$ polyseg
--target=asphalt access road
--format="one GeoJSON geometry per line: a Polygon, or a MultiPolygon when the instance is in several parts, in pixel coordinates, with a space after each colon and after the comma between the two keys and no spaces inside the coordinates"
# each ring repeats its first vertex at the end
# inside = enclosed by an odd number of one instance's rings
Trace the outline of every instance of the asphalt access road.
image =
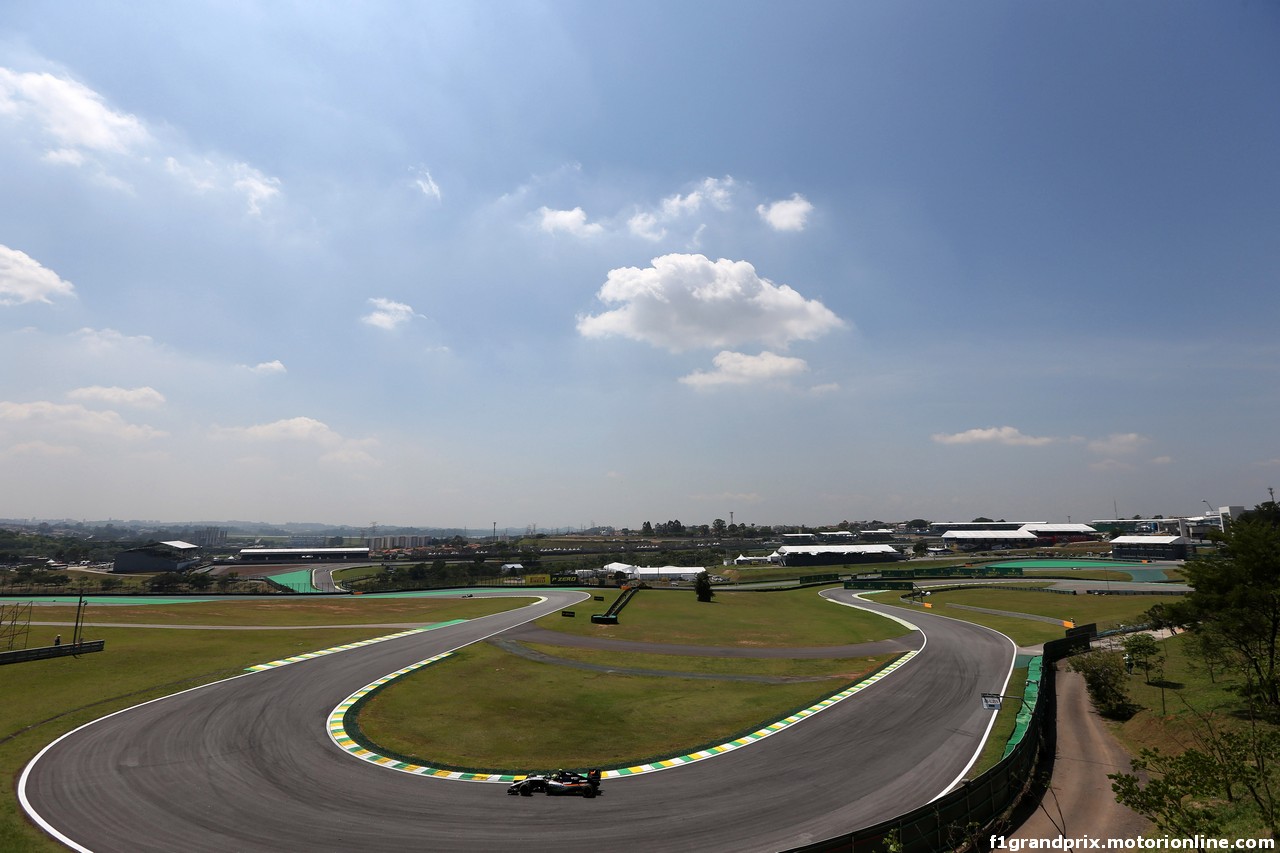
{"type": "MultiPolygon", "coordinates": [[[[435,851],[518,850],[562,852],[628,848],[650,851],[778,851],[847,832],[926,803],[954,785],[977,754],[993,716],[981,708],[981,692],[1003,692],[1016,652],[1010,640],[980,626],[884,605],[866,604],[867,609],[903,615],[927,633],[927,643],[915,659],[873,686],[805,721],[742,749],[671,770],[606,781],[600,799],[508,797],[504,785],[447,781],[401,773],[358,760],[332,744],[325,728],[329,712],[363,685],[412,663],[577,603],[585,594],[543,590],[544,603],[212,684],[117,713],[70,733],[49,747],[25,769],[18,791],[27,812],[68,844],[98,853],[154,851],[435,851]]],[[[525,714],[513,706],[510,726],[524,726],[525,714]]],[[[852,602],[849,591],[829,590],[826,597],[852,602]]]]}

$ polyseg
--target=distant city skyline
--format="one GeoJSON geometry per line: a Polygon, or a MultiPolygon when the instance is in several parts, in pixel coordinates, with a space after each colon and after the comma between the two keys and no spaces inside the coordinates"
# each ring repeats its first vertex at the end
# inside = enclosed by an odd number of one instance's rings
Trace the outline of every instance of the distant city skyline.
{"type": "Polygon", "coordinates": [[[1257,505],[1279,478],[1280,165],[1280,5],[1217,2],[1093,4],[813,3],[525,0],[494,4],[145,4],[11,0],[0,6],[0,357],[0,517],[257,518],[450,527],[658,523],[667,520],[832,524],[847,519],[1014,517],[1046,521],[1197,512],[1205,503],[1257,505]]]}

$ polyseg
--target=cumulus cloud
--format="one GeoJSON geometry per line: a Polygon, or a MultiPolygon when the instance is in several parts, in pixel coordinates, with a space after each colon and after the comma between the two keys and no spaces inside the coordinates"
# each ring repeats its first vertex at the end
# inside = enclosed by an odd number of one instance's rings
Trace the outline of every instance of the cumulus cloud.
{"type": "Polygon", "coordinates": [[[1148,438],[1136,433],[1128,433],[1120,434],[1116,433],[1104,438],[1090,441],[1087,446],[1090,451],[1103,455],[1117,455],[1133,453],[1149,442],[1148,438]]]}
{"type": "Polygon", "coordinates": [[[1059,440],[1052,437],[1039,437],[1026,435],[1016,428],[1011,426],[976,428],[953,434],[938,433],[931,436],[934,442],[947,445],[958,445],[984,443],[996,443],[1009,446],[1044,446],[1059,440]]]}
{"type": "Polygon", "coordinates": [[[425,195],[439,201],[442,197],[440,188],[433,178],[430,172],[424,168],[419,168],[414,170],[415,174],[411,184],[425,195]]]}
{"type": "Polygon", "coordinates": [[[0,67],[0,114],[19,120],[33,122],[52,145],[49,159],[71,165],[83,163],[83,150],[124,153],[149,141],[150,136],[144,126],[135,116],[118,112],[108,107],[98,93],[78,82],[45,73],[20,73],[0,67]]]}
{"type": "Polygon", "coordinates": [[[163,432],[149,426],[128,423],[117,412],[108,410],[91,410],[77,403],[63,404],[46,401],[23,403],[0,401],[0,424],[18,428],[29,427],[42,436],[51,431],[64,433],[68,432],[131,441],[147,440],[167,435],[163,432]]]}
{"type": "Polygon", "coordinates": [[[808,365],[803,359],[779,355],[767,351],[755,356],[731,351],[722,351],[713,358],[714,371],[697,371],[680,379],[681,382],[697,388],[707,388],[720,385],[743,385],[791,378],[808,371],[808,365]]]}
{"type": "Polygon", "coordinates": [[[713,262],[701,254],[673,254],[655,258],[649,268],[628,267],[611,270],[597,295],[602,302],[620,307],[597,314],[577,317],[577,330],[587,338],[618,336],[640,341],[675,352],[757,343],[783,349],[792,341],[814,339],[843,326],[845,322],[819,301],[807,299],[787,285],[778,285],[758,275],[750,262],[721,259],[713,262]]]}
{"type": "Polygon", "coordinates": [[[661,209],[663,216],[667,218],[674,218],[698,212],[705,203],[723,211],[730,208],[735,181],[730,175],[723,178],[704,178],[693,191],[683,195],[676,194],[662,200],[661,209]]]}
{"type": "Polygon", "coordinates": [[[657,216],[650,212],[638,212],[628,220],[628,227],[633,235],[655,242],[662,239],[667,233],[667,229],[661,225],[657,216]]]}
{"type": "Polygon", "coordinates": [[[797,192],[789,199],[776,201],[769,204],[761,204],[757,206],[757,211],[761,218],[772,228],[779,231],[802,231],[806,227],[808,218],[813,209],[813,205],[797,192]]]}
{"type": "Polygon", "coordinates": [[[342,437],[323,422],[312,418],[300,416],[268,423],[243,427],[225,427],[215,428],[214,434],[218,436],[251,441],[312,443],[329,446],[338,445],[343,441],[342,437]]]}
{"type": "Polygon", "coordinates": [[[52,303],[51,297],[69,297],[74,295],[74,286],[21,251],[0,244],[0,305],[14,305],[32,302],[52,303]]]}
{"type": "Polygon", "coordinates": [[[387,330],[394,330],[408,322],[415,316],[421,316],[409,305],[384,298],[371,298],[367,301],[375,308],[371,313],[361,318],[361,321],[376,328],[387,330]]]}
{"type": "Polygon", "coordinates": [[[166,402],[164,395],[149,386],[129,389],[119,387],[90,386],[69,391],[67,395],[69,399],[85,402],[98,402],[110,405],[121,405],[142,408],[157,408],[166,402]]]}
{"type": "Polygon", "coordinates": [[[211,431],[214,437],[253,443],[282,444],[294,446],[310,447],[320,451],[319,461],[329,464],[358,467],[373,466],[376,462],[366,449],[375,441],[345,438],[321,421],[308,417],[300,416],[267,423],[241,427],[216,427],[211,431]]]}
{"type": "Polygon", "coordinates": [[[571,210],[557,210],[542,206],[537,212],[539,226],[544,232],[552,234],[563,232],[576,237],[590,237],[601,233],[604,229],[600,223],[588,223],[586,214],[581,207],[576,207],[571,210]]]}
{"type": "Polygon", "coordinates": [[[268,362],[263,362],[253,366],[243,366],[251,372],[259,374],[282,374],[287,372],[285,365],[280,360],[275,360],[268,362]]]}

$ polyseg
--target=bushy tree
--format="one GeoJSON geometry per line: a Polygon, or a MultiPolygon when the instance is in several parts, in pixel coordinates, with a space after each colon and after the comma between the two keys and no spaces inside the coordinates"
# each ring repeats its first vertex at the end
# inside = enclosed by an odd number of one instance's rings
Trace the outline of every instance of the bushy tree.
{"type": "Polygon", "coordinates": [[[1069,664],[1071,670],[1083,676],[1091,700],[1100,714],[1107,717],[1122,719],[1132,716],[1134,709],[1126,689],[1126,674],[1121,652],[1098,650],[1071,657],[1069,664]]]}
{"type": "Polygon", "coordinates": [[[707,572],[703,571],[696,576],[694,583],[694,587],[695,593],[699,602],[711,602],[715,594],[713,590],[709,576],[707,572]]]}
{"type": "Polygon", "coordinates": [[[1166,607],[1169,621],[1217,636],[1220,646],[1239,662],[1247,683],[1247,691],[1273,712],[1280,711],[1280,543],[1280,529],[1264,521],[1255,520],[1233,523],[1222,537],[1222,546],[1216,554],[1186,562],[1184,572],[1193,592],[1166,607]]]}
{"type": "Polygon", "coordinates": [[[1122,643],[1125,654],[1131,663],[1141,667],[1144,671],[1147,683],[1150,683],[1150,672],[1153,665],[1157,665],[1164,658],[1159,645],[1150,634],[1139,632],[1127,636],[1122,643]]]}

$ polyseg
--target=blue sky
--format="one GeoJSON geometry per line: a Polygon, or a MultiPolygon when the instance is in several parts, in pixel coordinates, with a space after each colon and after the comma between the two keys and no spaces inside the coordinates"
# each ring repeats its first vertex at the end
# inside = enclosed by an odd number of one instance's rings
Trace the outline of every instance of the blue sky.
{"type": "Polygon", "coordinates": [[[755,524],[990,517],[1061,521],[1257,504],[1280,477],[1280,287],[1280,7],[1268,2],[993,3],[46,3],[9,0],[0,14],[0,517],[226,519],[517,528],[728,519],[755,524]]]}

